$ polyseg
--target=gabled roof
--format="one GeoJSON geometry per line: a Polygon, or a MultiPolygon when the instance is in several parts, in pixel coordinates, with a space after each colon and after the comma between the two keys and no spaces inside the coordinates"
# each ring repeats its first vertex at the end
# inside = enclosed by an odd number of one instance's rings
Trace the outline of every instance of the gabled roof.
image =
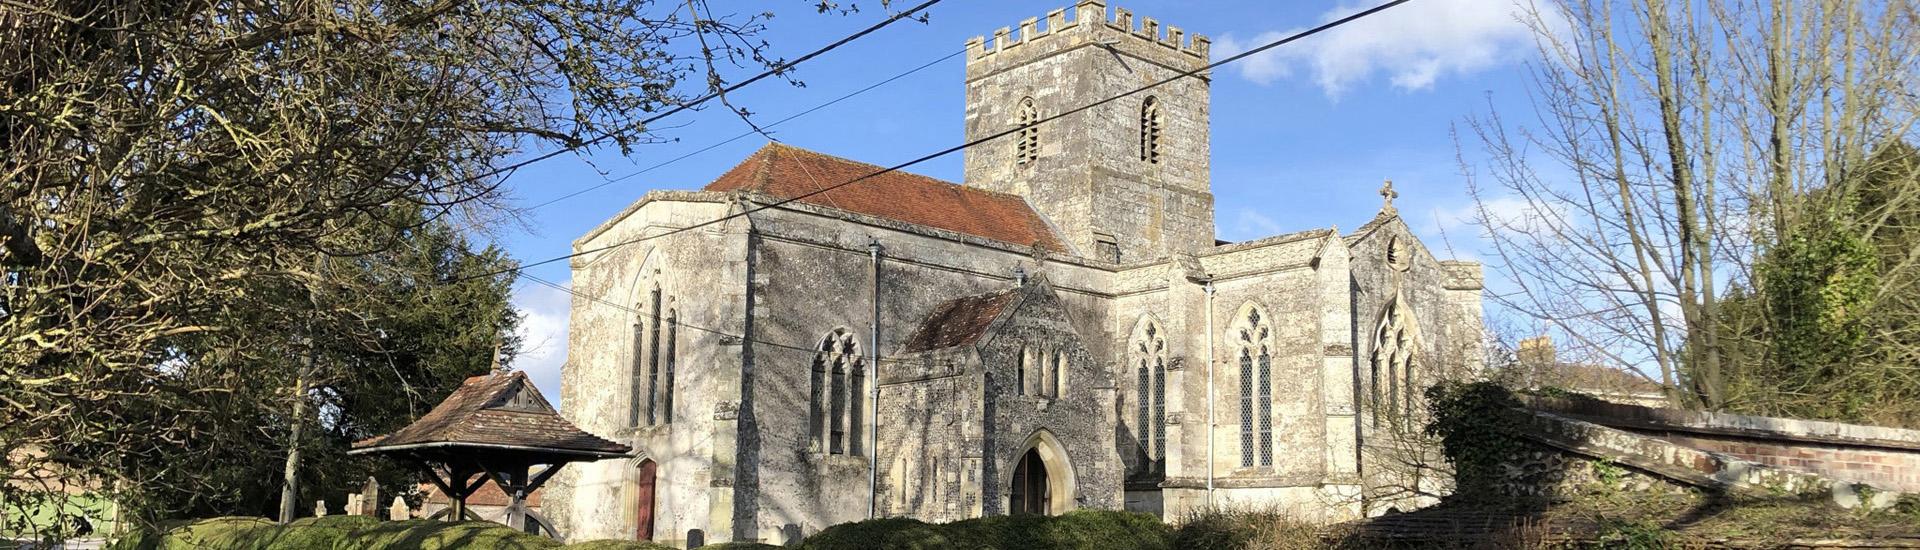
{"type": "Polygon", "coordinates": [[[771,142],[703,188],[708,191],[748,191],[809,204],[828,207],[1025,246],[1037,246],[1061,253],[1067,249],[1045,220],[1020,196],[988,191],[900,171],[874,175],[886,168],[771,142]],[[816,194],[807,194],[861,178],[866,179],[816,194]]]}
{"type": "Polygon", "coordinates": [[[412,423],[390,434],[353,443],[354,454],[422,448],[471,447],[601,457],[623,455],[632,451],[629,446],[607,440],[581,430],[560,417],[521,371],[470,377],[441,403],[412,423]]]}
{"type": "Polygon", "coordinates": [[[1015,288],[995,292],[953,299],[936,306],[933,311],[907,340],[902,349],[902,353],[916,353],[973,344],[981,339],[992,325],[1010,305],[1016,302],[1021,289],[1015,288]]]}
{"type": "Polygon", "coordinates": [[[1380,228],[1400,218],[1394,208],[1383,208],[1374,218],[1358,227],[1355,231],[1343,237],[1346,243],[1350,245],[1356,243],[1380,228]]]}

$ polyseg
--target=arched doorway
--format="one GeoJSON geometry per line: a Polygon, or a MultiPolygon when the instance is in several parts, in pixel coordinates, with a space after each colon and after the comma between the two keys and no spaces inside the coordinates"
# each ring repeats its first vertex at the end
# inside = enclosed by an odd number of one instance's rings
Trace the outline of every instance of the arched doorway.
{"type": "Polygon", "coordinates": [[[1012,465],[1005,511],[1010,514],[1037,514],[1054,515],[1066,513],[1078,507],[1075,497],[1076,483],[1072,463],[1060,442],[1049,432],[1043,429],[1029,437],[1022,452],[1012,465]]]}
{"type": "Polygon", "coordinates": [[[1037,449],[1029,449],[1019,460],[1013,474],[1011,490],[1009,496],[1009,514],[1047,514],[1052,510],[1051,493],[1046,466],[1037,449]]]}
{"type": "Polygon", "coordinates": [[[637,468],[634,494],[636,530],[635,535],[637,540],[649,541],[653,540],[655,491],[657,475],[657,463],[649,458],[641,462],[637,468]]]}

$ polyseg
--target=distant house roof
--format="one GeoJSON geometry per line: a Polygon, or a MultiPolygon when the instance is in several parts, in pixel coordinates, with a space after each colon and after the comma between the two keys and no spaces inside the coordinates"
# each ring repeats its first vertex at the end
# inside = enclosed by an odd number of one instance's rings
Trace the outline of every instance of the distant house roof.
{"type": "Polygon", "coordinates": [[[1020,289],[1015,288],[990,293],[953,299],[936,306],[933,311],[907,340],[902,349],[902,353],[914,353],[948,348],[975,343],[985,334],[996,318],[1018,297],[1020,289]]]}
{"type": "MultiPolygon", "coordinates": [[[[467,497],[465,501],[468,506],[507,506],[512,499],[495,483],[484,483],[472,494],[467,497]]],[[[424,496],[427,503],[442,505],[448,505],[453,501],[433,483],[420,483],[416,487],[424,496]]],[[[524,503],[528,508],[539,509],[543,499],[544,487],[527,493],[524,503]]],[[[474,480],[470,477],[469,482],[474,480]]]]}
{"type": "Polygon", "coordinates": [[[985,238],[1025,246],[1037,246],[1054,251],[1065,251],[1065,246],[1042,217],[1022,197],[968,187],[912,173],[891,171],[873,176],[885,168],[776,143],[770,143],[703,188],[708,191],[746,191],[985,238]],[[863,177],[867,179],[815,194],[811,193],[863,177]]]}
{"type": "Polygon", "coordinates": [[[1664,389],[1660,383],[1652,381],[1645,377],[1622,369],[1599,365],[1578,363],[1557,362],[1546,367],[1540,375],[1547,383],[1575,390],[1594,392],[1616,392],[1624,394],[1660,394],[1664,389]]]}
{"type": "Polygon", "coordinates": [[[629,446],[607,440],[581,430],[560,417],[521,371],[470,377],[441,403],[412,423],[390,434],[353,443],[354,454],[415,449],[463,447],[598,457],[624,455],[632,450],[629,446]]]}

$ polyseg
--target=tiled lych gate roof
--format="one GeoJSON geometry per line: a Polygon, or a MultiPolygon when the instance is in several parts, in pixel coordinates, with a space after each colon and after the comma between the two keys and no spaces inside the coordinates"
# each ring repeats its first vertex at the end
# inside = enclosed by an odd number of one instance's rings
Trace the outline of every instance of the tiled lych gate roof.
{"type": "Polygon", "coordinates": [[[470,377],[441,403],[414,422],[390,434],[356,442],[353,446],[356,451],[397,450],[411,448],[466,446],[593,456],[623,455],[632,451],[629,446],[607,440],[581,430],[560,417],[521,371],[470,377]]]}
{"type": "Polygon", "coordinates": [[[703,188],[708,191],[749,191],[800,202],[905,222],[1023,246],[1037,246],[1057,252],[1065,251],[1065,245],[1036,211],[1019,196],[982,190],[907,172],[892,171],[813,195],[809,193],[875,174],[885,168],[771,142],[703,188]]]}

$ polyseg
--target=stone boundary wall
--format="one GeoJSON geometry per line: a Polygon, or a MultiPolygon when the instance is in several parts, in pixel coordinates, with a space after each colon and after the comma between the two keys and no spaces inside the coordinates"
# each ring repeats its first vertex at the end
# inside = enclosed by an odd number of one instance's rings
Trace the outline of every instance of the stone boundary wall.
{"type": "Polygon", "coordinates": [[[1773,468],[1811,474],[1846,484],[1867,484],[1879,490],[1907,493],[1920,492],[1920,431],[1830,422],[1655,408],[1577,400],[1532,397],[1524,399],[1532,410],[1651,438],[1716,457],[1773,468]]]}

